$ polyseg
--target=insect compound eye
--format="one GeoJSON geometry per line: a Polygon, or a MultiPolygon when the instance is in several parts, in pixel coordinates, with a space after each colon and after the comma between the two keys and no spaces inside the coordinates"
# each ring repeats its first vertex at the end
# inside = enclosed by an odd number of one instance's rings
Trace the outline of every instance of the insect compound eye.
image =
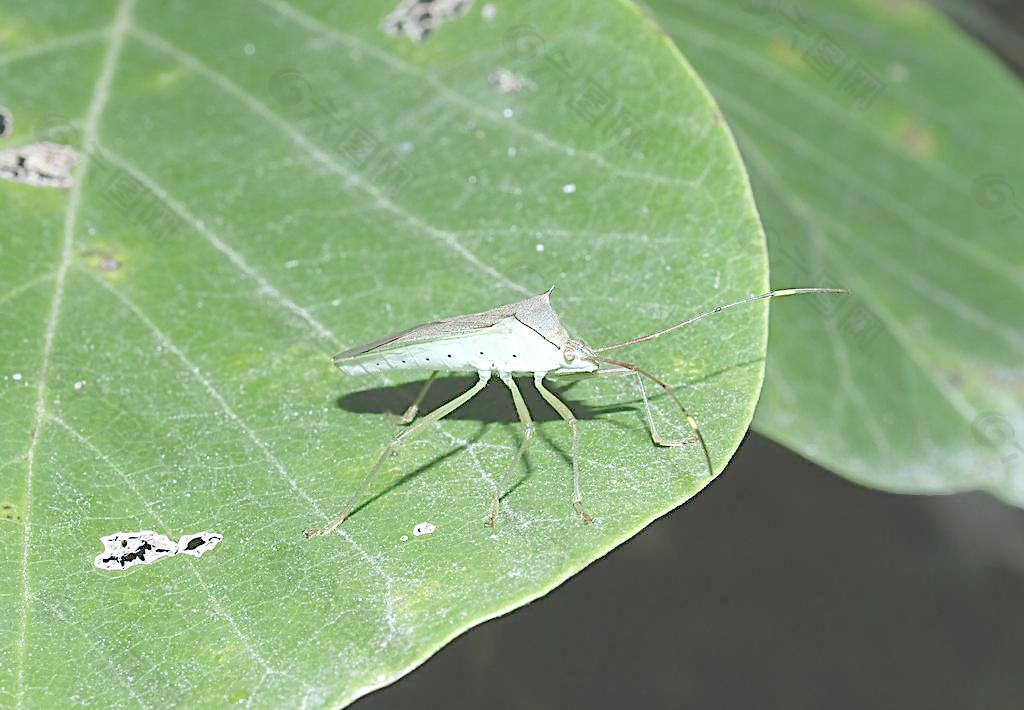
{"type": "Polygon", "coordinates": [[[566,347],[564,351],[564,357],[567,362],[571,362],[575,360],[576,356],[575,350],[570,347],[566,347]]]}

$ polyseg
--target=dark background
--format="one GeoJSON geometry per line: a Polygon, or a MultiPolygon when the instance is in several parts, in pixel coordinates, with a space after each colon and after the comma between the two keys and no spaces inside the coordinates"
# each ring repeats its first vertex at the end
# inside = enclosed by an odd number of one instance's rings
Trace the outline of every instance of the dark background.
{"type": "MultiPolygon", "coordinates": [[[[756,434],[749,435],[725,473],[701,494],[573,578],[551,594],[507,616],[469,631],[404,679],[357,702],[359,710],[440,708],[525,709],[573,707],[734,708],[955,708],[959,710],[1024,707],[1024,513],[982,494],[935,497],[897,496],[855,486],[756,434]]],[[[948,13],[1019,72],[1024,71],[1024,1],[991,0],[948,13]]]]}

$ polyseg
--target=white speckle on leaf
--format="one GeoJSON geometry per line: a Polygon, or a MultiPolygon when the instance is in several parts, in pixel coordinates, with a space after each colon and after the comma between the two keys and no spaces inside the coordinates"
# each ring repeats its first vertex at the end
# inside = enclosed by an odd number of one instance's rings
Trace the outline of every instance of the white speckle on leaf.
{"type": "Polygon", "coordinates": [[[402,535],[399,539],[403,542],[407,542],[409,538],[407,535],[402,535]]]}
{"type": "Polygon", "coordinates": [[[503,109],[503,116],[506,118],[512,118],[514,115],[514,110],[511,108],[506,107],[508,108],[503,109]]]}
{"type": "Polygon", "coordinates": [[[469,184],[473,185],[477,184],[478,180],[477,176],[473,175],[470,175],[468,179],[469,184]]]}
{"type": "Polygon", "coordinates": [[[196,534],[182,536],[178,541],[177,545],[179,553],[193,556],[199,558],[219,544],[223,539],[223,535],[216,533],[204,531],[196,534]]]}
{"type": "Polygon", "coordinates": [[[290,260],[284,263],[285,268],[291,269],[299,266],[300,262],[299,260],[290,260]]]}
{"type": "Polygon", "coordinates": [[[22,374],[19,372],[17,372],[12,374],[11,379],[15,381],[20,381],[22,378],[22,374]]]}
{"type": "Polygon", "coordinates": [[[488,83],[497,90],[500,94],[517,93],[531,85],[530,81],[506,68],[498,68],[490,73],[487,78],[488,83]]]}
{"type": "Polygon", "coordinates": [[[151,531],[145,530],[134,532],[118,532],[101,538],[104,549],[94,560],[94,566],[105,571],[121,571],[137,565],[148,565],[167,557],[183,554],[199,557],[217,545],[224,537],[218,533],[204,532],[183,536],[176,542],[164,535],[151,531]]]}
{"type": "Polygon", "coordinates": [[[384,19],[383,28],[386,33],[393,36],[405,35],[414,42],[422,42],[443,23],[464,15],[472,5],[472,0],[402,0],[394,11],[384,19]]]}
{"type": "Polygon", "coordinates": [[[88,235],[93,236],[96,234],[96,228],[94,227],[89,227],[87,230],[88,235]]]}
{"type": "Polygon", "coordinates": [[[38,142],[0,151],[0,178],[39,187],[69,188],[72,183],[70,170],[80,159],[78,153],[69,146],[48,142],[38,142]]]}
{"type": "Polygon", "coordinates": [[[251,43],[246,43],[243,48],[244,53],[248,56],[253,56],[256,52],[256,46],[251,43]]]}
{"type": "Polygon", "coordinates": [[[84,388],[86,384],[86,380],[79,380],[74,383],[74,387],[75,391],[80,391],[84,388]]]}
{"type": "Polygon", "coordinates": [[[419,536],[433,534],[436,530],[436,526],[429,522],[423,522],[416,525],[413,529],[413,535],[418,537],[419,536]]]}
{"type": "Polygon", "coordinates": [[[543,244],[542,243],[538,243],[535,247],[536,251],[539,253],[543,252],[545,248],[543,244]]]}
{"type": "Polygon", "coordinates": [[[509,146],[507,150],[507,155],[511,158],[516,157],[517,153],[517,148],[514,146],[509,146]]]}
{"type": "Polygon", "coordinates": [[[488,22],[493,21],[497,13],[497,7],[492,3],[486,3],[482,8],[481,14],[483,19],[488,22]]]}
{"type": "Polygon", "coordinates": [[[564,185],[563,185],[562,189],[563,193],[567,194],[571,194],[576,192],[576,185],[573,183],[569,183],[564,185]]]}
{"type": "Polygon", "coordinates": [[[177,554],[177,544],[167,537],[153,531],[139,531],[137,532],[120,532],[100,538],[105,549],[94,560],[94,566],[103,570],[123,570],[141,564],[150,564],[164,558],[177,554]]]}
{"type": "Polygon", "coordinates": [[[899,63],[889,65],[888,74],[891,81],[903,83],[909,77],[909,69],[904,65],[899,63]]]}

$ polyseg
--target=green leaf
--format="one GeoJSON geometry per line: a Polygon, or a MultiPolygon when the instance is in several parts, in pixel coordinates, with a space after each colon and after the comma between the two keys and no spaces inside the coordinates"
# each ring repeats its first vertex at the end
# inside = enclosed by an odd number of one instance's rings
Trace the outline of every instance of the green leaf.
{"type": "Polygon", "coordinates": [[[807,302],[774,313],[766,386],[754,424],[759,430],[821,464],[864,484],[898,491],[935,493],[980,488],[1018,505],[1024,504],[1024,315],[1021,310],[1024,270],[1020,233],[1024,218],[1024,90],[994,59],[926,5],[862,0],[792,3],[657,0],[651,4],[661,23],[696,64],[736,131],[768,233],[773,285],[838,284],[853,288],[857,297],[845,303],[807,302]]]}
{"type": "MultiPolygon", "coordinates": [[[[481,2],[419,44],[380,30],[387,9],[379,3],[275,2],[3,4],[4,101],[16,120],[4,149],[45,137],[83,152],[70,192],[0,181],[0,299],[0,505],[0,692],[3,702],[21,705],[339,705],[398,678],[465,629],[537,598],[700,490],[710,479],[699,448],[661,449],[651,446],[634,381],[617,376],[561,388],[579,416],[584,500],[597,522],[585,527],[572,510],[569,429],[533,394],[528,400],[540,424],[526,467],[517,470],[494,531],[483,526],[492,488],[519,442],[520,428],[500,383],[416,441],[373,482],[370,500],[332,537],[305,541],[300,532],[337,513],[395,430],[385,411],[402,412],[414,396],[417,377],[344,378],[330,363],[337,350],[428,319],[491,308],[556,286],[552,302],[572,332],[596,345],[614,343],[767,288],[765,243],[738,153],[706,91],[669,41],[633,7],[622,2],[500,3],[493,18],[481,2]],[[116,573],[93,567],[101,536],[144,529],[171,537],[202,531],[223,533],[223,543],[200,559],[178,555],[116,573]],[[437,527],[431,535],[411,534],[424,521],[437,527]]],[[[627,354],[676,385],[702,426],[717,472],[727,463],[750,422],[762,377],[768,311],[764,303],[729,312],[627,354]]],[[[670,402],[655,398],[656,419],[666,437],[689,431],[670,402]]],[[[435,386],[428,408],[470,386],[459,378],[435,386]]]]}

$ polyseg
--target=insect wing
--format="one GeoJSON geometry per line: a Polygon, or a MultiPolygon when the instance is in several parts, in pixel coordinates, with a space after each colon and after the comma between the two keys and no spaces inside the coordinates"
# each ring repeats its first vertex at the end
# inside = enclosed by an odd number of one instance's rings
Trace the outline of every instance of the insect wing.
{"type": "Polygon", "coordinates": [[[506,318],[514,317],[559,347],[563,345],[568,336],[550,305],[549,292],[522,301],[479,313],[466,315],[425,323],[343,351],[334,357],[334,364],[342,364],[351,359],[375,352],[382,352],[399,346],[471,335],[496,325],[506,318]]]}

